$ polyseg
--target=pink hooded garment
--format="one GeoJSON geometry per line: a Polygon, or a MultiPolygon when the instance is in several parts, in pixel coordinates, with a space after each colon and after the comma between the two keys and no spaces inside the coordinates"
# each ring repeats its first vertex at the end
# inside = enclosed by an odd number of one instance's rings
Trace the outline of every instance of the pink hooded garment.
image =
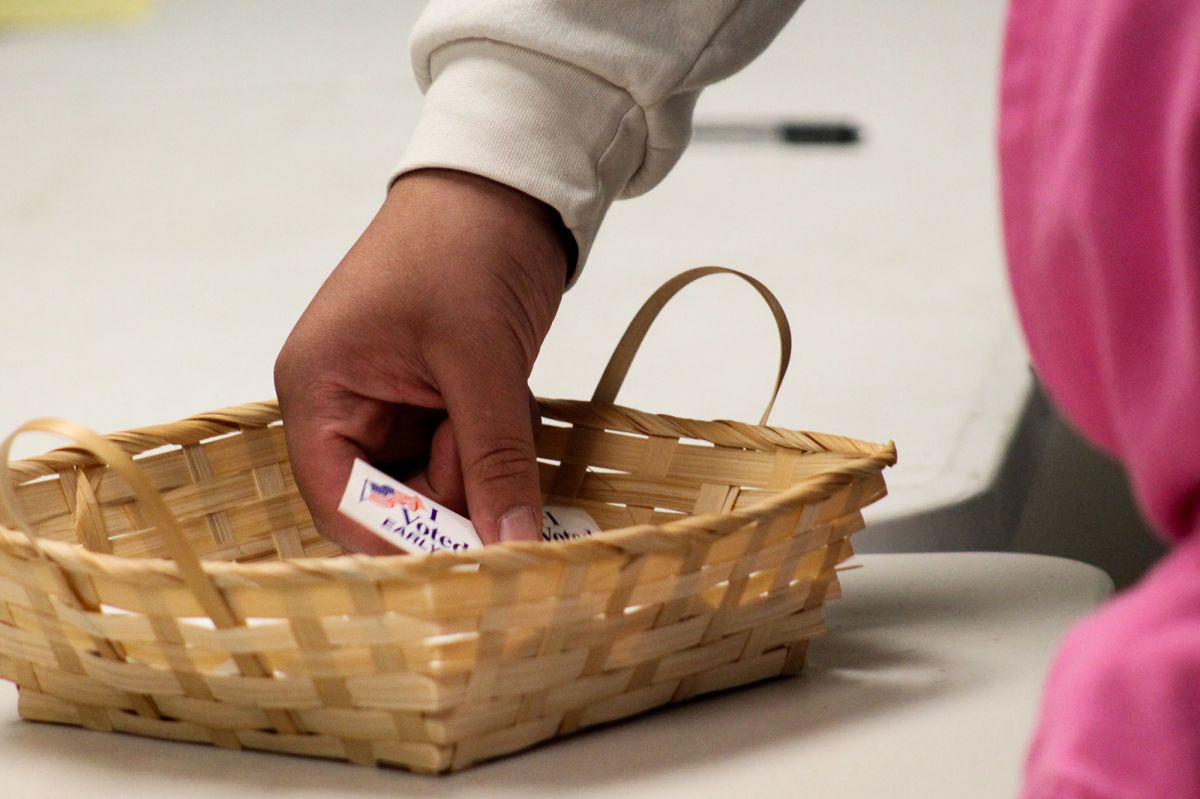
{"type": "Polygon", "coordinates": [[[1001,93],[1000,152],[1006,241],[1013,288],[1036,370],[1059,408],[1076,426],[1125,465],[1144,513],[1175,548],[1141,583],[1072,630],[1060,651],[1045,689],[1040,722],[1026,763],[1025,799],[1099,799],[1200,797],[1200,321],[1200,3],[1196,0],[1013,0],[1009,16],[1001,93]]]}

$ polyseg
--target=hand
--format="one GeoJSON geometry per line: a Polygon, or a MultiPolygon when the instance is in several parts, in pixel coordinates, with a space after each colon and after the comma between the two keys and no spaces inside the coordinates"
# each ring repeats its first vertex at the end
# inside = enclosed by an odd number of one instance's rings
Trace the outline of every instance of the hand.
{"type": "Polygon", "coordinates": [[[534,442],[537,413],[527,386],[528,375],[558,307],[565,284],[568,257],[558,213],[525,194],[481,177],[448,170],[424,170],[404,175],[394,184],[376,217],[314,297],[286,341],[275,365],[275,381],[296,481],[320,532],[352,551],[393,554],[396,550],[336,511],[355,456],[372,462],[440,503],[469,514],[484,542],[538,539],[541,529],[540,492],[534,442]]]}

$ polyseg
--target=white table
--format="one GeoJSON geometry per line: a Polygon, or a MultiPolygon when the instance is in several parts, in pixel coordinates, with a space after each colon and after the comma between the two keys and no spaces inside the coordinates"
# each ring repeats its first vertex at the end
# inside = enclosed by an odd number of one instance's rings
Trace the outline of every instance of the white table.
{"type": "MultiPolygon", "coordinates": [[[[420,109],[420,99],[408,67],[406,39],[421,4],[396,2],[160,1],[145,19],[125,24],[5,32],[0,39],[0,284],[3,288],[0,433],[35,415],[61,414],[104,431],[176,419],[191,413],[272,395],[271,362],[293,321],[371,215],[420,109]]],[[[777,424],[897,443],[902,459],[889,476],[893,496],[869,512],[876,522],[962,505],[992,490],[1030,383],[1002,269],[994,156],[995,88],[1004,2],[840,0],[806,5],[759,61],[701,97],[699,122],[849,117],[863,125],[865,142],[851,149],[697,143],[659,189],[613,208],[580,285],[569,294],[532,377],[534,391],[544,396],[587,397],[616,339],[640,302],[661,281],[684,268],[714,261],[749,271],[774,288],[790,312],[797,337],[793,369],[772,417],[777,424]]],[[[638,408],[706,418],[758,419],[773,374],[774,330],[756,295],[726,278],[690,288],[653,331],[620,399],[638,408]]],[[[1002,532],[964,543],[953,534],[990,529],[974,513],[921,530],[925,547],[1008,546],[1002,532]]],[[[16,454],[33,454],[46,443],[30,438],[16,454]]]]}
{"type": "Polygon", "coordinates": [[[21,722],[16,717],[14,689],[0,690],[0,767],[5,795],[34,799],[69,796],[110,799],[310,797],[574,797],[767,797],[988,799],[1014,796],[1044,673],[1057,642],[1069,625],[1108,596],[1112,583],[1100,570],[1076,562],[1031,555],[958,553],[954,554],[859,556],[863,568],[843,573],[844,597],[830,606],[830,634],[811,648],[809,666],[802,676],[738,690],[583,734],[450,777],[438,778],[272,755],[229,751],[21,722]]]}

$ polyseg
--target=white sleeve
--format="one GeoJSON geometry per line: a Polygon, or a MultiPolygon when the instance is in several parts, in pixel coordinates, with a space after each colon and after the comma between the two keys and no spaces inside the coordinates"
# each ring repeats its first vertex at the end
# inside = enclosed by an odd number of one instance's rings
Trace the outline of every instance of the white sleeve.
{"type": "Polygon", "coordinates": [[[659,182],[676,163],[690,139],[692,111],[701,89],[738,71],[764,50],[801,3],[796,0],[432,0],[418,22],[411,39],[412,64],[425,100],[418,126],[395,175],[426,167],[452,168],[485,176],[531,195],[556,208],[579,245],[577,277],[609,205],[615,198],[641,195],[659,182]]]}

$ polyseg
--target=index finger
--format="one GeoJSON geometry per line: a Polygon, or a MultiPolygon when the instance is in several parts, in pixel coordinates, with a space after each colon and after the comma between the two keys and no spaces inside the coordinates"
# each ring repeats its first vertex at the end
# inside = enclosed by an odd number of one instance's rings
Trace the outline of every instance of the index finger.
{"type": "Polygon", "coordinates": [[[285,413],[285,436],[297,486],[311,513],[317,533],[333,540],[349,551],[378,555],[401,554],[400,549],[368,531],[354,521],[338,512],[338,507],[355,458],[368,459],[361,447],[335,430],[324,428],[301,415],[285,413]]]}

